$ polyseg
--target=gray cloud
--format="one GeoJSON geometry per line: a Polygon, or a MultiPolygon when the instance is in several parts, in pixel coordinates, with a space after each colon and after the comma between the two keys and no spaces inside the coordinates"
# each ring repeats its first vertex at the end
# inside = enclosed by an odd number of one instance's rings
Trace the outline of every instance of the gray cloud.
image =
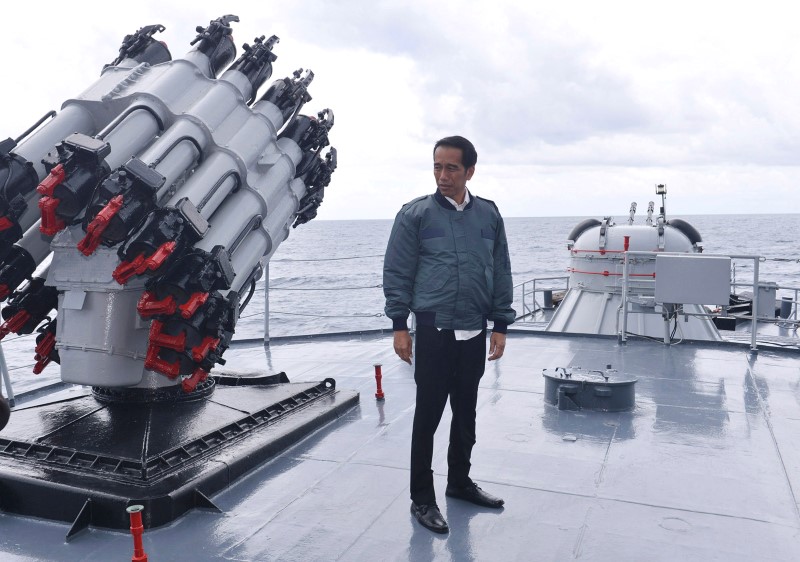
{"type": "MultiPolygon", "coordinates": [[[[195,27],[229,10],[243,19],[233,27],[238,45],[261,34],[281,36],[274,77],[284,76],[300,65],[316,71],[309,111],[332,106],[338,117],[331,138],[340,150],[340,164],[321,218],[388,215],[417,191],[430,189],[429,144],[442,135],[456,132],[473,137],[481,153],[480,186],[502,206],[504,197],[519,214],[541,214],[540,193],[569,198],[574,205],[596,206],[621,193],[664,180],[707,203],[726,193],[726,206],[748,201],[744,209],[800,210],[798,201],[785,201],[800,179],[800,110],[791,95],[800,84],[800,65],[793,56],[795,37],[791,14],[743,13],[732,7],[723,13],[702,5],[678,2],[654,11],[637,3],[524,3],[500,0],[492,4],[467,0],[344,2],[305,1],[275,3],[265,7],[236,0],[225,6],[206,0],[164,6],[144,0],[131,7],[96,1],[85,8],[97,16],[85,21],[79,14],[64,10],[59,20],[40,21],[36,36],[22,26],[6,34],[8,86],[0,92],[0,107],[8,136],[19,133],[37,117],[87,86],[114,56],[122,36],[145,24],[162,23],[174,57],[187,52],[195,27]],[[388,211],[362,202],[377,190],[390,202],[388,211]],[[767,194],[782,194],[783,202],[775,205],[767,194]],[[30,60],[47,61],[46,74],[30,60]],[[84,33],[69,32],[80,25],[84,33]]],[[[55,1],[44,6],[8,5],[8,20],[29,21],[55,1]]]]}

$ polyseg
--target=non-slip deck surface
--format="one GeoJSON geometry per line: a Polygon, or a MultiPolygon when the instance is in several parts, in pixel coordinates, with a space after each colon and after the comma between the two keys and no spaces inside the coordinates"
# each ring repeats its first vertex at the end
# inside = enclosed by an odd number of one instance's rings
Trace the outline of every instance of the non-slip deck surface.
{"type": "MultiPolygon", "coordinates": [[[[225,369],[285,371],[292,382],[335,378],[338,388],[360,391],[360,405],[213,498],[224,513],[194,510],[171,525],[144,532],[144,547],[151,560],[504,560],[800,560],[800,353],[763,350],[751,357],[746,347],[683,344],[669,347],[650,341],[630,341],[625,347],[610,339],[510,333],[505,358],[487,366],[478,399],[478,442],[474,450],[472,476],[484,489],[507,500],[502,512],[479,508],[444,496],[449,415],[445,415],[437,437],[434,464],[439,504],[452,529],[449,535],[435,535],[417,525],[408,510],[408,460],[415,388],[412,369],[393,356],[390,336],[336,337],[274,342],[266,352],[261,346],[233,346],[225,369]],[[627,413],[563,412],[544,402],[542,369],[569,366],[603,369],[607,365],[636,377],[636,410],[627,413]],[[382,363],[384,402],[375,401],[374,363],[382,363]]],[[[4,560],[124,560],[133,553],[130,535],[93,528],[65,544],[66,525],[0,514],[0,557],[4,560]]]]}

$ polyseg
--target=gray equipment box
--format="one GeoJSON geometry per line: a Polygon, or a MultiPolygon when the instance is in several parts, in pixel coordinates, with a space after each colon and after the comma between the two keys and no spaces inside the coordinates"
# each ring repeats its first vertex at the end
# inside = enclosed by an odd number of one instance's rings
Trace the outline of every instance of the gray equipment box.
{"type": "Polygon", "coordinates": [[[655,299],[656,303],[715,305],[728,305],[730,298],[730,272],[731,262],[730,258],[724,257],[690,255],[658,255],[656,259],[655,276],[655,299]]]}
{"type": "Polygon", "coordinates": [[[777,284],[773,282],[760,282],[758,286],[758,295],[757,312],[758,318],[767,318],[765,319],[775,318],[776,306],[776,302],[777,284]]]}

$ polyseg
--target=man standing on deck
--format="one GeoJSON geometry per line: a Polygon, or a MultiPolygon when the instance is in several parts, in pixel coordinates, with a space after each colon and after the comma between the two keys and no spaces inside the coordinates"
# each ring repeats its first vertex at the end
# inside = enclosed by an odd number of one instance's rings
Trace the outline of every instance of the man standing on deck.
{"type": "Polygon", "coordinates": [[[410,483],[411,511],[422,525],[435,532],[446,533],[449,529],[436,503],[432,466],[434,436],[449,396],[452,414],[448,455],[448,476],[446,494],[484,507],[501,508],[504,502],[480,489],[469,477],[471,451],[475,442],[476,405],[479,382],[485,368],[487,319],[493,321],[488,360],[497,360],[504,354],[507,325],[513,322],[511,269],[503,219],[494,203],[470,194],[465,185],[475,172],[477,153],[471,141],[459,136],[442,138],[435,145],[433,153],[436,193],[415,199],[402,207],[395,220],[385,256],[383,283],[386,300],[385,313],[393,321],[395,353],[411,365],[412,341],[407,324],[408,312],[413,311],[417,320],[415,378],[417,387],[411,449],[410,483]]]}

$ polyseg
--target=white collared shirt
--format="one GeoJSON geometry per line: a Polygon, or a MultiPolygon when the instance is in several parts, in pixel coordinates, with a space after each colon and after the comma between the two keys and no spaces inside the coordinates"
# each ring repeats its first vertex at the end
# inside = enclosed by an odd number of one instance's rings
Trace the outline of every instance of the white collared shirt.
{"type": "MultiPolygon", "coordinates": [[[[455,339],[461,341],[470,339],[480,334],[482,330],[454,330],[455,339]]],[[[455,200],[449,197],[445,196],[445,199],[453,205],[457,211],[463,211],[470,201],[470,196],[469,192],[466,188],[463,202],[459,205],[455,200]]]]}
{"type": "Polygon", "coordinates": [[[445,199],[449,202],[455,207],[457,211],[463,211],[470,201],[470,196],[469,191],[465,188],[465,194],[463,202],[459,205],[455,200],[449,197],[445,196],[445,199]]]}

